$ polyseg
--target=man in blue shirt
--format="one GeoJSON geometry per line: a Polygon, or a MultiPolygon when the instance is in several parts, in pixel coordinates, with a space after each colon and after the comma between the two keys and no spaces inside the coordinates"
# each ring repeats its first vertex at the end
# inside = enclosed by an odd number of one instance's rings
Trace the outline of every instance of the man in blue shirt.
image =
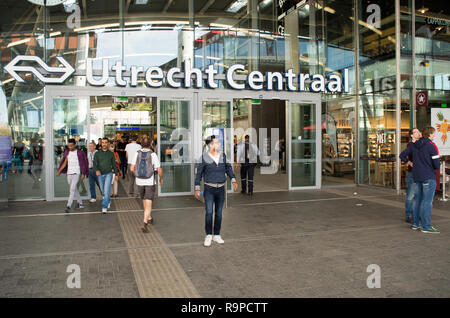
{"type": "MultiPolygon", "coordinates": [[[[412,216],[414,208],[414,194],[415,184],[412,171],[413,167],[413,159],[412,154],[408,156],[408,163],[406,175],[406,185],[407,183],[406,195],[405,206],[406,222],[412,223],[412,216]]],[[[411,142],[406,146],[408,147],[410,146],[422,137],[420,130],[416,128],[410,129],[411,142]]]]}
{"type": "Polygon", "coordinates": [[[436,187],[436,174],[435,170],[440,168],[440,162],[438,148],[432,141],[435,136],[435,129],[432,127],[425,127],[422,132],[423,138],[418,140],[403,151],[400,155],[401,160],[406,163],[408,160],[408,156],[412,155],[413,159],[413,179],[416,184],[414,187],[414,206],[412,218],[412,224],[411,229],[415,230],[419,230],[419,217],[420,219],[422,233],[427,233],[440,234],[438,230],[431,226],[431,213],[433,200],[436,187]]]}
{"type": "Polygon", "coordinates": [[[198,199],[200,195],[200,184],[203,177],[204,181],[204,195],[206,212],[205,221],[205,230],[206,234],[204,246],[209,247],[213,239],[217,244],[223,244],[224,242],[220,235],[222,216],[222,212],[225,196],[226,174],[230,178],[233,184],[234,192],[238,187],[232,168],[231,164],[226,162],[226,155],[220,151],[221,147],[220,140],[213,135],[206,140],[206,143],[209,147],[208,151],[203,154],[198,165],[195,181],[195,197],[198,199]],[[215,211],[214,230],[213,225],[212,217],[214,205],[215,205],[215,211]]]}

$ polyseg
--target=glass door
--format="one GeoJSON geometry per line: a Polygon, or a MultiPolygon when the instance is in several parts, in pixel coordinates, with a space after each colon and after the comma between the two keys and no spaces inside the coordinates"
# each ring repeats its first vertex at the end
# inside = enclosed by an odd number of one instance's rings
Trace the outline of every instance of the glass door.
{"type": "MultiPolygon", "coordinates": [[[[69,193],[69,186],[67,182],[67,177],[64,173],[59,176],[56,175],[64,153],[67,148],[68,140],[74,138],[76,141],[77,148],[87,153],[89,141],[89,127],[88,123],[89,105],[89,100],[86,98],[53,98],[53,116],[52,127],[53,157],[54,164],[52,171],[53,177],[48,180],[53,180],[53,194],[55,199],[63,199],[68,197],[69,193]]],[[[87,197],[89,189],[88,178],[86,178],[78,183],[78,189],[82,197],[87,197]]]]}
{"type": "Polygon", "coordinates": [[[290,145],[289,150],[290,154],[289,171],[289,189],[293,190],[300,189],[307,189],[320,188],[321,182],[321,146],[320,139],[321,133],[320,108],[320,103],[313,103],[291,102],[289,110],[290,125],[289,134],[290,145]]]}
{"type": "MultiPolygon", "coordinates": [[[[222,151],[224,151],[227,157],[228,162],[233,165],[234,157],[234,140],[231,129],[233,127],[232,118],[232,101],[219,98],[205,97],[201,97],[202,123],[202,152],[206,151],[205,143],[204,142],[207,137],[213,135],[218,137],[222,144],[222,151]]],[[[227,177],[227,189],[231,191],[231,184],[227,177]]]]}
{"type": "Polygon", "coordinates": [[[164,180],[163,184],[159,189],[159,195],[189,194],[193,193],[193,177],[192,144],[192,129],[191,125],[192,113],[192,101],[181,98],[166,99],[160,98],[158,108],[158,151],[163,171],[164,180]]]}

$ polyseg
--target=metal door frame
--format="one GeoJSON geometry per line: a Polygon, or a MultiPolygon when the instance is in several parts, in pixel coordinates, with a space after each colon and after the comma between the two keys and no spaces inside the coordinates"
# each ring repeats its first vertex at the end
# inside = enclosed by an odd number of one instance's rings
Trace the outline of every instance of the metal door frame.
{"type": "Polygon", "coordinates": [[[304,98],[295,98],[290,100],[289,102],[288,119],[289,117],[288,126],[288,132],[287,134],[289,142],[288,151],[289,164],[288,165],[289,172],[288,176],[289,182],[289,190],[301,190],[320,189],[322,184],[322,139],[321,141],[322,136],[321,125],[322,127],[321,118],[321,104],[320,95],[318,98],[314,96],[315,98],[308,99],[304,98]],[[292,149],[291,142],[292,144],[292,104],[315,104],[315,112],[316,116],[315,120],[316,132],[315,139],[316,147],[315,151],[316,153],[315,158],[316,162],[315,171],[315,175],[316,177],[314,186],[292,186],[292,161],[291,157],[292,149]]]}
{"type": "MultiPolygon", "coordinates": [[[[44,153],[45,181],[45,199],[48,201],[60,201],[67,200],[67,198],[61,197],[56,198],[54,194],[54,175],[53,152],[54,145],[53,134],[53,98],[74,99],[87,99],[88,105],[88,114],[90,114],[90,96],[119,96],[142,97],[157,97],[159,107],[159,100],[181,99],[190,100],[191,104],[191,116],[192,116],[195,107],[193,97],[193,90],[175,89],[164,88],[158,89],[151,89],[144,87],[139,88],[119,87],[101,87],[101,88],[90,86],[85,87],[81,86],[70,86],[46,85],[44,88],[44,121],[46,129],[44,135],[45,144],[44,153]],[[46,159],[51,157],[51,161],[46,159]]],[[[159,139],[159,112],[157,115],[158,137],[159,139]]],[[[88,135],[90,139],[90,126],[88,123],[88,135]]],[[[193,174],[193,168],[190,173],[193,174]]],[[[193,193],[193,184],[191,193],[193,193]]],[[[191,117],[191,125],[193,121],[191,117]]],[[[161,194],[163,196],[168,194],[161,194]]]]}
{"type": "MultiPolygon", "coordinates": [[[[288,102],[288,119],[291,114],[291,103],[316,103],[316,127],[321,127],[321,97],[319,93],[301,92],[272,91],[231,90],[225,89],[209,90],[205,89],[163,88],[152,89],[145,87],[132,88],[128,87],[116,87],[70,86],[48,85],[44,87],[44,120],[46,128],[44,138],[46,146],[44,151],[46,190],[45,197],[47,201],[64,200],[65,198],[54,198],[53,139],[53,98],[79,99],[87,98],[90,112],[90,96],[119,96],[142,97],[156,97],[158,110],[157,117],[158,151],[160,151],[160,130],[159,109],[161,100],[185,100],[190,101],[191,105],[190,113],[191,117],[190,124],[193,131],[191,143],[191,151],[195,153],[195,140],[201,137],[201,127],[194,127],[195,120],[202,120],[202,101],[208,100],[225,101],[230,101],[230,108],[231,128],[234,128],[233,119],[233,99],[237,98],[264,99],[273,99],[284,100],[288,102]]],[[[292,187],[291,164],[290,158],[291,154],[290,140],[291,136],[291,121],[288,120],[287,131],[288,140],[287,145],[287,158],[289,162],[287,166],[289,178],[288,190],[298,190],[321,189],[321,129],[316,130],[316,181],[316,185],[312,187],[292,187]]],[[[161,194],[159,189],[157,193],[161,196],[169,196],[194,194],[194,171],[192,163],[191,173],[192,183],[191,192],[161,194]]],[[[88,136],[90,136],[90,127],[88,127],[88,136]]],[[[235,153],[231,152],[233,157],[235,153]]]]}
{"type": "MultiPolygon", "coordinates": [[[[181,91],[176,91],[181,93],[179,94],[171,94],[170,96],[160,95],[161,94],[156,95],[157,99],[157,136],[158,154],[160,159],[161,150],[160,129],[160,113],[161,101],[189,101],[189,110],[190,118],[189,123],[191,132],[194,130],[194,110],[195,106],[194,101],[194,94],[190,93],[186,94],[181,91]]],[[[158,196],[170,196],[185,195],[189,195],[194,193],[194,164],[190,162],[191,187],[189,192],[178,192],[162,193],[160,185],[158,188],[158,196]]],[[[191,133],[190,147],[190,153],[192,153],[194,148],[195,143],[194,135],[195,134],[191,133]]],[[[161,168],[163,168],[162,163],[161,164],[161,168]]],[[[164,177],[164,170],[163,172],[163,179],[164,177]]]]}
{"type": "MultiPolygon", "coordinates": [[[[88,142],[90,139],[90,126],[89,122],[90,104],[89,96],[77,94],[73,95],[66,95],[63,90],[50,89],[48,85],[44,89],[44,115],[45,131],[44,135],[45,145],[44,149],[45,185],[45,199],[48,201],[64,201],[68,199],[68,196],[64,197],[55,197],[55,188],[54,183],[55,177],[54,154],[53,148],[54,150],[53,119],[54,121],[53,103],[54,99],[86,100],[88,108],[86,122],[87,120],[87,130],[88,142]]],[[[83,200],[87,199],[87,196],[82,196],[83,200]]]]}
{"type": "MultiPolygon", "coordinates": [[[[202,92],[198,94],[198,102],[197,104],[199,109],[198,110],[201,123],[203,123],[203,102],[213,101],[224,102],[229,102],[230,104],[229,117],[230,115],[230,128],[234,128],[233,117],[233,98],[231,95],[212,93],[214,92],[202,92]]],[[[196,136],[200,136],[200,142],[198,143],[197,150],[196,154],[200,154],[199,158],[202,152],[202,147],[201,149],[203,135],[202,134],[202,126],[196,136]]],[[[226,159],[233,165],[234,160],[234,152],[231,148],[231,157],[226,159]]],[[[230,143],[230,140],[225,140],[225,153],[227,150],[227,143],[230,143]]],[[[228,194],[233,192],[232,188],[227,190],[228,194]]],[[[226,138],[226,133],[225,136],[226,138]]]]}

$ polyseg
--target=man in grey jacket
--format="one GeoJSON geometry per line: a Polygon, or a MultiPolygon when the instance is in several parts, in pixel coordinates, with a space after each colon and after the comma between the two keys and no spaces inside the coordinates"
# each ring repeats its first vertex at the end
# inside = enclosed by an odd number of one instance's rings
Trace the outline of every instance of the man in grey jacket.
{"type": "Polygon", "coordinates": [[[254,183],[254,173],[255,167],[257,163],[257,158],[260,154],[257,146],[249,141],[249,137],[247,134],[245,137],[245,142],[238,145],[237,150],[237,162],[235,166],[235,170],[241,167],[241,186],[242,188],[241,193],[245,194],[247,190],[247,182],[248,184],[248,195],[253,195],[254,183]]]}

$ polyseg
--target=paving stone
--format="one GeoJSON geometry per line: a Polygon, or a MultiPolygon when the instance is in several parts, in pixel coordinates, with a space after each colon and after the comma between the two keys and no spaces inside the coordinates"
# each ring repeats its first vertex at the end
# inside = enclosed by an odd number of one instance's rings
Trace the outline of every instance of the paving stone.
{"type": "MultiPolygon", "coordinates": [[[[169,255],[173,255],[201,297],[450,297],[448,273],[450,258],[450,213],[432,216],[432,221],[441,231],[440,235],[428,235],[410,230],[403,220],[404,211],[400,206],[405,198],[389,192],[361,187],[350,187],[337,190],[261,193],[256,193],[251,199],[238,194],[229,195],[229,207],[224,209],[222,235],[226,242],[223,246],[203,247],[204,231],[204,206],[191,196],[176,198],[157,198],[152,215],[156,221],[154,227],[161,237],[160,245],[171,252],[164,257],[152,246],[144,246],[140,253],[151,252],[142,265],[163,267],[169,255]],[[366,271],[368,264],[378,264],[381,268],[381,289],[367,289],[366,280],[369,275],[366,271]],[[356,207],[356,203],[362,203],[363,207],[356,207]]],[[[88,213],[68,216],[44,214],[59,213],[65,202],[33,202],[28,205],[19,202],[11,204],[11,209],[0,212],[0,297],[140,297],[130,255],[118,217],[123,212],[104,215],[88,213]],[[81,271],[81,289],[69,289],[66,285],[68,264],[79,264],[81,271]],[[29,215],[19,218],[10,218],[15,214],[29,215]]],[[[129,234],[139,241],[142,234],[137,223],[135,232],[132,224],[129,234]]],[[[439,211],[449,210],[450,202],[438,202],[439,211]]],[[[143,277],[142,286],[150,286],[149,277],[143,277]]],[[[142,212],[128,211],[133,215],[142,218],[142,212]]],[[[180,291],[174,278],[173,293],[180,291]]],[[[85,211],[94,211],[99,208],[94,204],[85,211]]],[[[128,205],[124,200],[123,204],[113,204],[114,208],[128,205]]]]}

